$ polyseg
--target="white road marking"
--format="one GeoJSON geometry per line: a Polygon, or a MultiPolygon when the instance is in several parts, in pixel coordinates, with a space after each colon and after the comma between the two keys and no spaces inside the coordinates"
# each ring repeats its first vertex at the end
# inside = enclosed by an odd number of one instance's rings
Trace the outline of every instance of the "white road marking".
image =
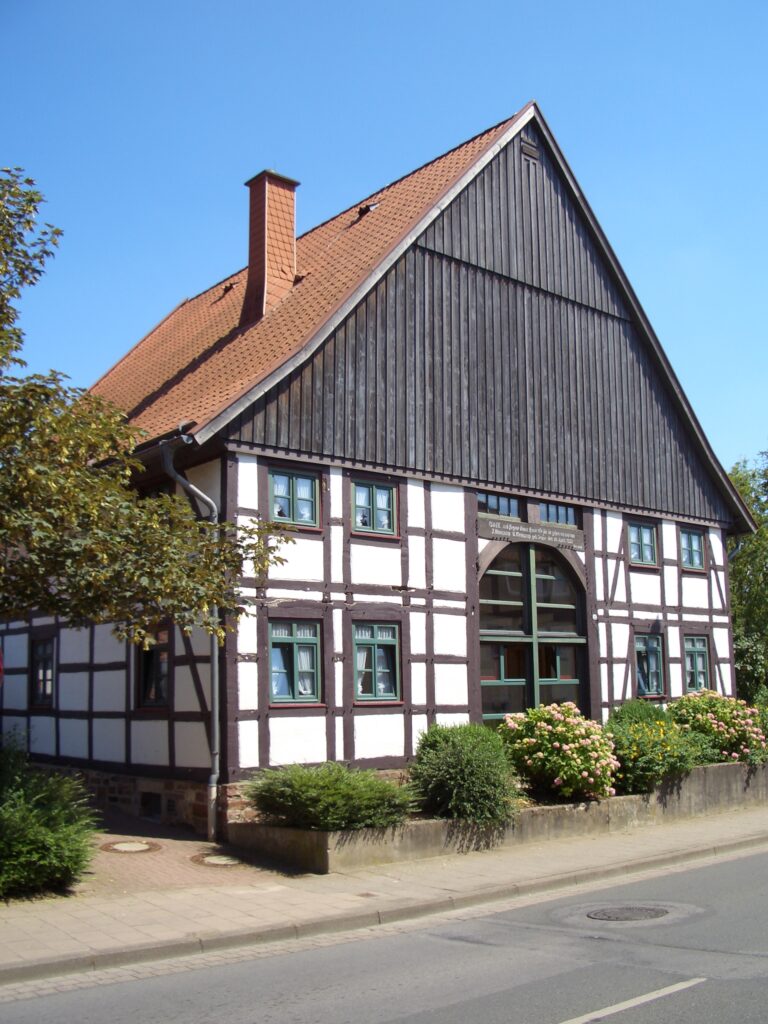
{"type": "Polygon", "coordinates": [[[569,1020],[560,1022],[560,1024],[589,1024],[625,1010],[642,1005],[686,989],[706,981],[706,978],[696,978],[679,983],[609,1006],[569,1020]]]}

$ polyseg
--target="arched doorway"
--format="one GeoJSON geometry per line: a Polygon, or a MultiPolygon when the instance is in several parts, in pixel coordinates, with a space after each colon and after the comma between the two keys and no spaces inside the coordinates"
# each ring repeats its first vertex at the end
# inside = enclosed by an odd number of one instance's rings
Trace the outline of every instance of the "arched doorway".
{"type": "Polygon", "coordinates": [[[539,545],[521,543],[506,545],[488,566],[479,583],[480,670],[483,720],[493,722],[506,714],[545,704],[574,701],[585,714],[589,713],[586,679],[586,639],[584,609],[584,586],[566,559],[557,549],[539,545]]]}

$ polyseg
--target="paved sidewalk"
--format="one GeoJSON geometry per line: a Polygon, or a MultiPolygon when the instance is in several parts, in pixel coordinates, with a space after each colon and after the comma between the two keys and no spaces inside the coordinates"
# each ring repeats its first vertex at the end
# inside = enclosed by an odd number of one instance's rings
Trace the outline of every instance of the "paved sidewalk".
{"type": "Polygon", "coordinates": [[[614,878],[647,868],[675,865],[715,854],[768,846],[768,807],[729,812],[666,825],[654,825],[614,834],[536,843],[504,850],[456,855],[323,876],[293,874],[246,864],[206,864],[201,858],[229,853],[186,833],[125,818],[111,818],[109,832],[98,835],[100,846],[122,841],[150,843],[148,852],[120,853],[99,849],[89,874],[71,895],[0,904],[0,984],[250,944],[371,926],[595,880],[614,878]]]}

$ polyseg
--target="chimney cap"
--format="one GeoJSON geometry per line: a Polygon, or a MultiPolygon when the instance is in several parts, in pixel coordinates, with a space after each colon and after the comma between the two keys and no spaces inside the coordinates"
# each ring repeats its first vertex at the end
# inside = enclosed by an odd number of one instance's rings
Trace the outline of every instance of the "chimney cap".
{"type": "Polygon", "coordinates": [[[300,182],[294,179],[288,177],[270,169],[265,169],[244,183],[248,187],[254,184],[262,178],[267,177],[274,179],[287,185],[290,187],[295,188],[299,186],[300,182]]]}

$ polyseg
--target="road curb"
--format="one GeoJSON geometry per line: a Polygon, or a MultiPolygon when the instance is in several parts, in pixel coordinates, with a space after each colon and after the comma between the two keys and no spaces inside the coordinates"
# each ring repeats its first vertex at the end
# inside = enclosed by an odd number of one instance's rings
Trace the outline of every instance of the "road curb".
{"type": "Polygon", "coordinates": [[[768,836],[761,834],[726,842],[684,849],[627,862],[566,872],[540,879],[499,885],[459,895],[435,897],[414,903],[349,912],[290,925],[274,925],[222,933],[196,933],[180,938],[96,953],[68,955],[23,964],[0,966],[0,986],[131,965],[172,958],[220,951],[250,945],[260,945],[357,929],[375,927],[483,905],[524,896],[540,894],[590,882],[607,880],[644,871],[722,855],[768,845],[768,836]]]}

